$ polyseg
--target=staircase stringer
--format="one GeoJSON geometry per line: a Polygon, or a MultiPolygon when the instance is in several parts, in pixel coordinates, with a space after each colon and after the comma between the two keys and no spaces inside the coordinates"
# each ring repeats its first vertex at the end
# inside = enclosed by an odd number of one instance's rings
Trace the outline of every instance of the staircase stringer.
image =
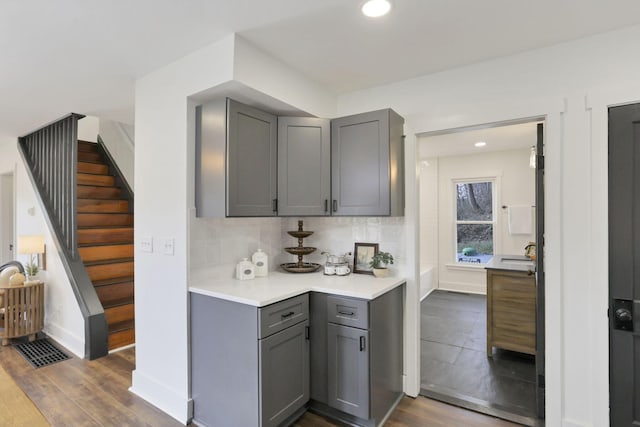
{"type": "Polygon", "coordinates": [[[45,219],[50,230],[57,250],[84,319],[85,339],[85,359],[94,359],[108,354],[108,331],[104,310],[83,264],[78,255],[76,194],[77,180],[77,121],[85,116],[73,113],[19,138],[18,143],[18,150],[26,166],[27,174],[34,188],[38,202],[45,214],[45,219]]]}

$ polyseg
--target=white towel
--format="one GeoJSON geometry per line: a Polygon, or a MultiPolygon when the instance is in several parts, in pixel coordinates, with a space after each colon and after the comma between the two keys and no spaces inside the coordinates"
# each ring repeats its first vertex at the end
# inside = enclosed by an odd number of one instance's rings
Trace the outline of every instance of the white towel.
{"type": "Polygon", "coordinates": [[[529,205],[515,205],[508,207],[508,214],[509,234],[532,234],[532,207],[529,205]]]}

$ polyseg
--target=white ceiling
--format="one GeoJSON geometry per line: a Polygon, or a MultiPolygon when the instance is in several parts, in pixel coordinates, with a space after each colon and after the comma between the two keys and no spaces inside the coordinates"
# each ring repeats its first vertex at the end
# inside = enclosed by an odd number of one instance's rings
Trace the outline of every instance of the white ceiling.
{"type": "Polygon", "coordinates": [[[153,0],[109,1],[87,0],[0,0],[0,136],[18,136],[71,111],[129,122],[133,122],[134,80],[149,72],[234,32],[337,94],[421,75],[640,23],[640,0],[539,0],[534,3],[521,0],[396,0],[392,14],[377,21],[362,16],[358,10],[362,0],[153,0]]]}
{"type": "Polygon", "coordinates": [[[418,150],[420,159],[425,159],[439,157],[457,156],[518,149],[529,149],[537,143],[537,122],[524,123],[469,130],[463,130],[455,132],[431,136],[418,136],[418,150]],[[480,141],[487,143],[485,147],[475,147],[475,143],[480,141]]]}

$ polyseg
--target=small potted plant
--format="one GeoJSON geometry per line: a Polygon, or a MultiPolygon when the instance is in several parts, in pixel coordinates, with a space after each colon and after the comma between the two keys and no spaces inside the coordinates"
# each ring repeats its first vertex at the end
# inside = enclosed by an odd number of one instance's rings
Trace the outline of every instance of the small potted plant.
{"type": "Polygon", "coordinates": [[[388,270],[387,266],[394,263],[394,258],[390,253],[381,251],[374,254],[371,261],[369,264],[373,270],[373,274],[377,277],[386,277],[388,274],[388,270]]]}
{"type": "Polygon", "coordinates": [[[33,260],[29,260],[31,261],[25,265],[25,272],[27,275],[28,280],[34,280],[39,272],[39,267],[33,260]]]}

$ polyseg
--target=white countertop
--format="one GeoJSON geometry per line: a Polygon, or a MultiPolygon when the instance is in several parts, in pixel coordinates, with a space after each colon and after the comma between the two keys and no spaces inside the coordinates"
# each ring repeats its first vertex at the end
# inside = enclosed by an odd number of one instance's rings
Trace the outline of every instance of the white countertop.
{"type": "Polygon", "coordinates": [[[213,279],[209,281],[205,278],[201,277],[189,287],[189,291],[195,293],[259,307],[264,306],[311,291],[360,298],[370,300],[375,298],[404,283],[405,279],[401,277],[395,277],[377,278],[371,275],[361,274],[350,274],[346,276],[327,276],[320,272],[300,274],[277,272],[269,272],[269,276],[248,280],[226,279],[213,279]]]}

